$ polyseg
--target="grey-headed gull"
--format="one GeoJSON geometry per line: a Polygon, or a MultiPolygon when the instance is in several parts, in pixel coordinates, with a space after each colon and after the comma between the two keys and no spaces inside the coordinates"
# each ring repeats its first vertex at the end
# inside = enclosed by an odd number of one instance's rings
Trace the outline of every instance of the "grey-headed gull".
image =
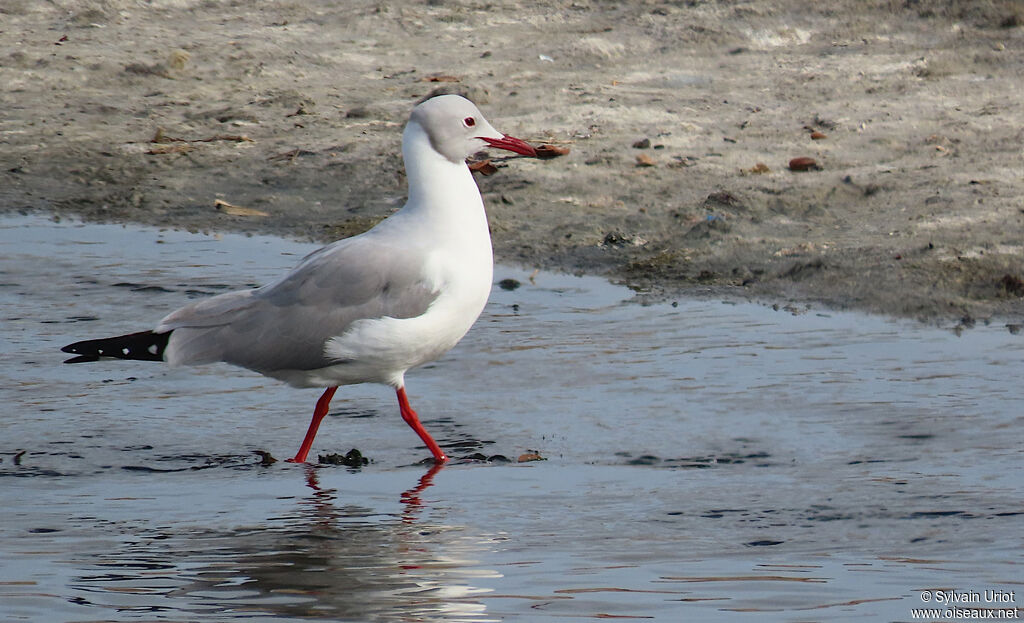
{"type": "Polygon", "coordinates": [[[374,382],[395,388],[402,418],[418,434],[439,464],[448,458],[421,424],[405,393],[405,371],[441,357],[467,333],[486,303],[492,284],[492,249],[483,200],[465,158],[488,146],[536,157],[534,149],[524,141],[498,132],[472,102],[455,95],[440,95],[414,107],[403,134],[402,149],[408,181],[408,199],[403,208],[367,232],[332,243],[308,255],[292,272],[260,288],[226,293],[185,306],[164,317],[154,329],[111,338],[77,342],[61,349],[77,355],[66,363],[90,362],[106,357],[187,365],[226,362],[302,387],[328,387],[318,401],[307,432],[292,462],[305,462],[320,424],[339,385],[374,382]]]}

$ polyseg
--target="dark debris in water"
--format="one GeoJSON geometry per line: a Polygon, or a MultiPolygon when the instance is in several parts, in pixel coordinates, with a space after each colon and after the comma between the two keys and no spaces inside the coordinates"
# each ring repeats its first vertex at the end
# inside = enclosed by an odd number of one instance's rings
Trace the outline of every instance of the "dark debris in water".
{"type": "Polygon", "coordinates": [[[277,462],[277,459],[272,456],[269,451],[261,450],[256,450],[252,452],[261,458],[258,464],[262,467],[267,467],[277,462]]]}
{"type": "Polygon", "coordinates": [[[533,450],[529,450],[519,455],[514,461],[505,455],[500,454],[488,455],[478,452],[457,458],[459,462],[477,463],[481,462],[486,463],[524,463],[548,460],[537,451],[533,450]]]}
{"type": "Polygon", "coordinates": [[[357,469],[369,464],[369,459],[363,456],[361,452],[357,449],[353,448],[344,455],[337,453],[318,456],[318,463],[326,465],[338,465],[347,467],[357,469]]]}
{"type": "Polygon", "coordinates": [[[459,463],[510,463],[511,461],[508,457],[498,454],[488,456],[481,453],[477,452],[465,456],[457,457],[455,460],[459,463]]]}
{"type": "Polygon", "coordinates": [[[455,458],[458,463],[523,463],[548,460],[535,450],[529,450],[519,455],[514,461],[505,455],[500,454],[488,455],[478,452],[462,456],[455,458]]]}

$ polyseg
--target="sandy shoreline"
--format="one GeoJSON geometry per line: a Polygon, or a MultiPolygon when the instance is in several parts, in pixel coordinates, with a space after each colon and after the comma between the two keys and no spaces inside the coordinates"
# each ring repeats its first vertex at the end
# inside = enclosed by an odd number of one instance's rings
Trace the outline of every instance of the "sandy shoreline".
{"type": "Polygon", "coordinates": [[[497,128],[525,139],[567,146],[571,154],[547,161],[506,160],[494,176],[478,178],[487,204],[499,261],[605,275],[658,295],[712,291],[769,300],[858,309],[945,323],[1024,319],[1024,84],[1024,12],[1016,2],[931,3],[837,2],[814,8],[794,1],[603,4],[577,1],[540,9],[519,3],[431,2],[390,8],[371,2],[263,2],[258,11],[233,2],[178,0],[155,7],[128,0],[38,3],[27,0],[0,6],[0,150],[0,211],[46,210],[92,220],[136,222],[182,228],[264,232],[325,241],[363,230],[401,205],[405,184],[398,152],[400,129],[414,101],[441,86],[469,92],[497,128]],[[794,173],[787,164],[795,157],[813,157],[821,169],[794,173]]]}

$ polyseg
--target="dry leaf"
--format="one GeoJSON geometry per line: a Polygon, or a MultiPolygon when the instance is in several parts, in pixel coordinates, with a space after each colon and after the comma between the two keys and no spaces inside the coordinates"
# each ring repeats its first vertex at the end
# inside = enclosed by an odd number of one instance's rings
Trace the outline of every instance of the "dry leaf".
{"type": "Polygon", "coordinates": [[[222,200],[218,199],[213,203],[215,208],[227,214],[237,216],[262,217],[271,216],[267,213],[255,209],[234,205],[222,200]]]}
{"type": "Polygon", "coordinates": [[[651,167],[655,166],[655,161],[649,155],[645,154],[640,154],[636,156],[636,166],[641,167],[651,167]]]}
{"type": "Polygon", "coordinates": [[[567,155],[571,150],[567,147],[561,147],[549,144],[543,144],[534,148],[537,154],[537,158],[543,159],[547,159],[567,155]]]}
{"type": "Polygon", "coordinates": [[[545,460],[539,453],[533,452],[529,452],[522,454],[518,457],[517,462],[522,463],[526,462],[541,461],[545,460]]]}
{"type": "Polygon", "coordinates": [[[540,146],[533,149],[537,152],[537,157],[543,160],[550,158],[557,158],[560,156],[564,156],[569,153],[569,149],[556,146],[553,144],[545,143],[540,146]]]}
{"type": "Polygon", "coordinates": [[[753,174],[766,174],[771,172],[771,169],[764,163],[759,162],[755,164],[752,168],[744,170],[746,173],[753,174]]]}
{"type": "Polygon", "coordinates": [[[492,163],[490,159],[480,161],[470,162],[467,163],[471,171],[480,173],[485,176],[491,175],[497,172],[498,169],[492,163]]]}

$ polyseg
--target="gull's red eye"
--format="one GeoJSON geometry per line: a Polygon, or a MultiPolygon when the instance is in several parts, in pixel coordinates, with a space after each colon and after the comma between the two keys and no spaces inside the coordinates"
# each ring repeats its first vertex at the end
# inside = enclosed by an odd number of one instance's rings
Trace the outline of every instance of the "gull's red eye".
{"type": "Polygon", "coordinates": [[[464,125],[467,127],[474,127],[476,124],[476,120],[472,117],[466,117],[463,121],[464,125]]]}

